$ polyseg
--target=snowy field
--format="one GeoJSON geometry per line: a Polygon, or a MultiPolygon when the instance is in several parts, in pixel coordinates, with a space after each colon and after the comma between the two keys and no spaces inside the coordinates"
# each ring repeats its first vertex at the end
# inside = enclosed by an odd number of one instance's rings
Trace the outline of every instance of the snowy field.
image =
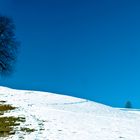
{"type": "Polygon", "coordinates": [[[27,127],[36,130],[30,133],[24,133],[19,131],[14,135],[4,138],[0,138],[0,140],[140,140],[140,114],[138,110],[132,111],[128,111],[114,108],[94,102],[82,99],[61,95],[51,93],[34,91],[20,90],[16,90],[4,87],[0,87],[0,101],[6,101],[6,104],[10,104],[18,108],[3,115],[8,116],[22,116],[26,118],[26,121],[21,124],[23,127],[27,127]]]}

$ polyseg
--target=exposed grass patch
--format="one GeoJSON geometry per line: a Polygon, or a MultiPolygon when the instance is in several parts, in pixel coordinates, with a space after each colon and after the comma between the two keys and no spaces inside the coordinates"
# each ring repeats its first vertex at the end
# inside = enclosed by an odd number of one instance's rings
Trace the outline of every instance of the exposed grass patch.
{"type": "Polygon", "coordinates": [[[4,112],[0,112],[0,115],[4,115],[4,112]]]}
{"type": "Polygon", "coordinates": [[[14,128],[15,126],[19,126],[21,121],[22,120],[23,123],[23,117],[22,119],[20,117],[16,117],[12,116],[10,117],[0,117],[0,137],[4,137],[15,134],[16,130],[14,128]]]}
{"type": "Polygon", "coordinates": [[[17,107],[14,107],[8,104],[0,104],[0,111],[6,111],[13,110],[17,107]]]}
{"type": "Polygon", "coordinates": [[[6,117],[7,116],[2,117],[2,114],[3,116],[5,112],[10,112],[12,110],[16,109],[16,107],[12,107],[14,106],[7,104],[3,104],[7,101],[0,101],[0,117],[1,115],[0,120],[0,137],[5,137],[10,135],[15,134],[15,130],[14,128],[15,126],[19,126],[20,124],[20,122],[25,122],[25,118],[21,117],[16,117],[12,116],[6,117]]]}
{"type": "Polygon", "coordinates": [[[16,109],[16,107],[12,107],[14,106],[7,104],[3,104],[7,101],[0,101],[0,115],[4,115],[4,113],[12,110],[16,109]]]}
{"type": "Polygon", "coordinates": [[[35,131],[35,129],[23,127],[22,126],[21,131],[25,132],[30,133],[35,131]]]}
{"type": "Polygon", "coordinates": [[[8,104],[4,104],[7,102],[5,101],[0,101],[0,137],[7,137],[11,135],[14,135],[18,130],[18,132],[20,131],[26,133],[30,133],[35,131],[35,129],[28,128],[24,127],[20,127],[20,124],[25,122],[26,120],[26,118],[24,117],[7,116],[1,116],[5,114],[4,113],[8,112],[8,113],[12,110],[13,110],[17,108],[13,106],[8,104]]]}
{"type": "Polygon", "coordinates": [[[7,101],[1,100],[0,99],[0,103],[5,103],[7,101]]]}

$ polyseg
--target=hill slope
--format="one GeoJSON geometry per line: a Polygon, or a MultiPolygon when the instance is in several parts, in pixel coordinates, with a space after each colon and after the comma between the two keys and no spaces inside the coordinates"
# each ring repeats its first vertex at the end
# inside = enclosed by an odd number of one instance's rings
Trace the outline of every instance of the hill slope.
{"type": "Polygon", "coordinates": [[[134,112],[132,111],[130,112],[117,109],[87,100],[67,96],[44,92],[9,89],[11,88],[0,87],[0,102],[4,102],[4,104],[10,104],[13,106],[17,107],[16,109],[6,113],[0,117],[5,116],[12,116],[23,117],[27,120],[19,125],[22,128],[28,128],[28,130],[34,130],[32,131],[26,131],[22,131],[15,127],[16,130],[14,134],[7,137],[0,138],[0,139],[5,140],[23,140],[67,140],[140,140],[140,113],[134,112]]]}

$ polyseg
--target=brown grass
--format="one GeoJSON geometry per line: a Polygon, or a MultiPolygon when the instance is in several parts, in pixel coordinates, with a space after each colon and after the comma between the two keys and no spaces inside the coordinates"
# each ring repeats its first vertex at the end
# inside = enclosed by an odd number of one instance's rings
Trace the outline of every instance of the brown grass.
{"type": "Polygon", "coordinates": [[[24,127],[20,127],[20,124],[25,122],[27,120],[23,117],[19,117],[9,116],[4,116],[3,117],[4,113],[9,112],[12,110],[16,109],[17,108],[13,106],[8,104],[4,104],[7,102],[3,101],[0,101],[0,137],[7,137],[11,135],[13,135],[17,132],[15,131],[21,131],[25,133],[30,133],[35,131],[35,129],[28,128],[24,127]]]}

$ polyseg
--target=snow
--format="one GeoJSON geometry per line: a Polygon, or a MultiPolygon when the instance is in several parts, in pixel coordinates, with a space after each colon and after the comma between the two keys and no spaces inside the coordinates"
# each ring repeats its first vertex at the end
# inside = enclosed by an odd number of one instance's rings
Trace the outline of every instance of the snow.
{"type": "Polygon", "coordinates": [[[25,134],[21,132],[18,132],[14,135],[10,136],[7,138],[0,138],[0,140],[17,140],[21,139],[28,140],[140,140],[140,110],[129,110],[113,108],[108,106],[87,100],[68,96],[45,92],[35,91],[21,90],[17,90],[4,87],[0,87],[0,100],[6,101],[6,103],[18,107],[18,108],[6,114],[6,116],[23,116],[26,118],[26,122],[20,125],[35,129],[36,131],[29,133],[25,134]]]}

